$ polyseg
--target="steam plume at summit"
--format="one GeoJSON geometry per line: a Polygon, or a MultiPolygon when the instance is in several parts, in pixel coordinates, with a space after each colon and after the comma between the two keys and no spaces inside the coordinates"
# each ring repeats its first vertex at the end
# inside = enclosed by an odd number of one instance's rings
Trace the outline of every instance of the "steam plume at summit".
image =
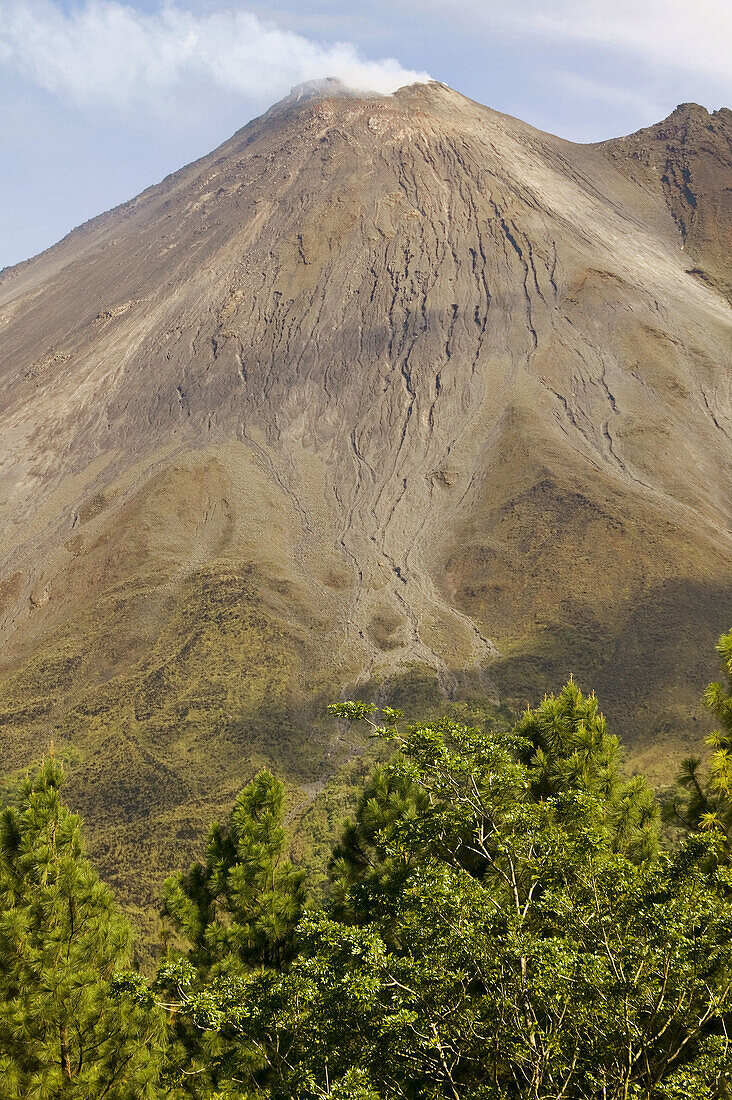
{"type": "Polygon", "coordinates": [[[190,81],[211,85],[258,100],[274,99],[297,83],[331,77],[352,89],[388,94],[403,85],[430,79],[426,73],[406,69],[394,58],[366,60],[351,42],[322,43],[264,21],[252,13],[221,8],[198,13],[171,4],[149,14],[113,0],[92,0],[68,10],[49,0],[0,0],[0,66],[18,72],[43,88],[83,106],[102,104],[120,108],[156,105],[190,81]]]}

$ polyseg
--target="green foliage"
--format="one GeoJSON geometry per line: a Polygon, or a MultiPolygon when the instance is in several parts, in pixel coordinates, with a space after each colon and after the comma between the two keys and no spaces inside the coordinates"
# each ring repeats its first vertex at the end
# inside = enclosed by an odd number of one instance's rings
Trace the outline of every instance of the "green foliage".
{"type": "Polygon", "coordinates": [[[114,971],[128,960],[130,932],[110,896],[83,855],[79,818],[69,812],[59,797],[64,773],[53,759],[46,760],[37,775],[23,784],[19,805],[3,811],[0,835],[0,1078],[4,1099],[41,1100],[69,1095],[90,1100],[136,1100],[158,1096],[158,1071],[164,1038],[161,1016],[151,1003],[141,1007],[138,997],[112,987],[114,971]]]}
{"type": "Polygon", "coordinates": [[[319,1096],[356,1069],[378,1097],[580,1097],[673,1096],[682,1087],[697,1100],[715,1094],[727,1066],[727,1046],[719,1021],[728,1004],[730,916],[693,852],[641,868],[597,845],[596,837],[578,830],[573,837],[548,809],[534,807],[520,834],[506,839],[496,873],[481,879],[434,859],[415,869],[384,916],[375,913],[368,925],[351,927],[321,915],[303,926],[301,952],[288,975],[281,977],[267,1009],[272,1096],[319,1096]],[[518,893],[501,876],[506,867],[517,871],[518,893]],[[279,1064],[273,1054],[286,1049],[286,1065],[279,1064]]]}
{"type": "Polygon", "coordinates": [[[406,736],[398,736],[396,727],[382,727],[367,716],[375,734],[391,736],[402,750],[401,762],[375,770],[361,797],[354,820],[347,823],[332,862],[336,898],[353,906],[372,896],[374,884],[385,878],[397,880],[429,846],[417,847],[432,814],[440,815],[443,831],[449,821],[453,831],[444,841],[472,873],[481,862],[465,834],[473,825],[456,810],[478,797],[482,781],[489,785],[494,799],[499,789],[510,813],[522,802],[538,802],[570,792],[594,794],[610,850],[622,852],[637,861],[655,852],[658,839],[658,809],[652,791],[641,777],[625,778],[621,771],[621,753],[618,738],[609,734],[594,695],[585,697],[571,680],[557,696],[548,696],[535,710],[527,710],[511,733],[486,735],[477,728],[463,726],[449,720],[412,728],[406,736]],[[397,820],[410,828],[414,849],[408,853],[386,845],[387,827],[397,820]],[[356,878],[370,887],[353,895],[348,890],[356,878]],[[430,787],[425,777],[440,774],[440,786],[430,787]],[[449,764],[450,772],[436,770],[449,764]]]}
{"type": "Polygon", "coordinates": [[[223,958],[233,957],[246,965],[281,966],[292,948],[292,937],[304,905],[303,874],[284,858],[287,838],[283,826],[284,786],[264,769],[237,797],[227,826],[214,825],[210,832],[205,863],[195,863],[186,874],[179,874],[166,881],[164,889],[164,912],[191,945],[191,959],[205,972],[223,958]]]}
{"type": "Polygon", "coordinates": [[[732,911],[729,904],[730,873],[712,866],[713,838],[693,838],[674,855],[657,853],[658,817],[646,784],[622,778],[618,741],[608,734],[596,703],[571,684],[523,716],[511,733],[489,733],[448,720],[398,729],[401,717],[358,704],[333,707],[338,718],[367,721],[377,736],[392,738],[397,750],[391,761],[376,768],[332,857],[333,886],[326,911],[312,911],[298,924],[297,949],[283,968],[220,969],[208,981],[190,970],[179,983],[180,1012],[238,1054],[238,1064],[218,1062],[236,1096],[321,1097],[326,1095],[455,1100],[672,1098],[723,1096],[728,1062],[727,1033],[732,977],[732,911]]]}
{"type": "Polygon", "coordinates": [[[719,727],[710,734],[706,741],[712,749],[708,770],[705,774],[699,757],[690,757],[683,761],[678,779],[679,792],[664,807],[665,817],[680,824],[688,831],[711,831],[722,837],[725,857],[729,860],[732,856],[732,630],[721,636],[716,647],[721,657],[723,679],[709,685],[704,694],[704,701],[719,723],[719,727]]]}
{"type": "Polygon", "coordinates": [[[375,704],[361,701],[347,701],[339,704],[329,704],[327,710],[335,717],[349,721],[355,721],[363,719],[374,712],[378,709],[375,704]]]}
{"type": "Polygon", "coordinates": [[[265,770],[238,794],[227,825],[214,825],[210,833],[205,863],[195,863],[186,874],[175,875],[164,886],[164,912],[189,944],[187,959],[168,958],[158,970],[157,984],[181,999],[181,1018],[177,1028],[179,1081],[194,1096],[205,1096],[231,1078],[256,1075],[261,1060],[255,1051],[228,1040],[226,1024],[244,1011],[235,998],[251,970],[279,972],[294,951],[294,934],[304,908],[303,872],[295,869],[285,857],[287,841],[283,823],[285,791],[283,785],[265,770]],[[195,1069],[182,1069],[188,1059],[195,1069]]]}
{"type": "Polygon", "coordinates": [[[305,905],[304,871],[289,863],[282,784],[265,770],[238,794],[226,823],[211,828],[205,858],[165,883],[164,911],[188,950],[167,955],[151,985],[134,971],[122,971],[128,933],[82,856],[78,821],[58,801],[59,768],[51,761],[3,819],[0,932],[0,1067],[7,1075],[9,1098],[166,1096],[173,1100],[317,1100],[662,1100],[729,1100],[732,1095],[732,878],[724,819],[730,797],[725,778],[732,741],[732,637],[720,641],[729,685],[713,685],[706,696],[720,722],[706,790],[699,783],[684,806],[690,835],[672,851],[659,851],[658,807],[644,778],[623,775],[621,743],[609,733],[594,695],[584,696],[574,682],[525,712],[509,731],[465,724],[450,717],[406,726],[401,711],[362,702],[339,703],[328,709],[339,721],[364,723],[375,747],[349,769],[329,808],[356,803],[329,858],[329,886],[321,906],[305,905]],[[162,1008],[169,1020],[163,1084],[159,1083],[162,1008]],[[69,1059],[70,1042],[88,1046],[69,1059]],[[368,759],[376,764],[364,783],[368,759]]]}

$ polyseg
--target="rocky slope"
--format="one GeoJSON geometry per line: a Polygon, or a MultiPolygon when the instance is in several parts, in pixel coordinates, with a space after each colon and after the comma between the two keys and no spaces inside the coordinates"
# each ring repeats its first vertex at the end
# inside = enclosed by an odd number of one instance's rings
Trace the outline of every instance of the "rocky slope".
{"type": "Polygon", "coordinates": [[[272,762],[299,789],[312,790],[347,749],[318,717],[324,702],[357,685],[423,706],[457,695],[520,707],[573,672],[597,693],[638,760],[662,778],[699,727],[698,694],[715,668],[713,643],[732,611],[732,451],[730,221],[732,113],[685,106],[660,125],[618,141],[578,147],[432,84],[407,87],[388,97],[357,97],[333,88],[289,97],[210,155],[73,233],[45,254],[0,275],[0,630],[3,643],[2,746],[6,776],[38,757],[51,738],[72,763],[72,795],[89,819],[94,855],[127,898],[144,907],[153,883],[194,847],[201,828],[262,761],[272,762]]]}
{"type": "Polygon", "coordinates": [[[683,247],[693,261],[687,266],[690,272],[716,288],[732,300],[732,112],[726,108],[710,113],[697,104],[682,104],[663,122],[627,137],[605,143],[603,147],[621,171],[664,199],[679,231],[683,247]]]}

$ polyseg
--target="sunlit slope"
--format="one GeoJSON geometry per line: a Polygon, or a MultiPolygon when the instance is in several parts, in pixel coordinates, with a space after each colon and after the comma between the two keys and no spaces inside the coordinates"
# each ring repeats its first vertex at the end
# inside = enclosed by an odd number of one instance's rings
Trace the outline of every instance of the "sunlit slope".
{"type": "MultiPolygon", "coordinates": [[[[566,143],[433,84],[408,87],[389,97],[292,96],[205,158],[0,277],[0,625],[3,641],[2,745],[8,773],[40,755],[51,740],[72,759],[72,794],[88,818],[95,854],[126,896],[144,906],[152,884],[194,847],[201,825],[264,760],[306,791],[351,750],[319,716],[325,701],[358,682],[387,695],[391,682],[421,703],[463,694],[521,706],[575,671],[585,687],[596,686],[611,717],[652,774],[668,774],[674,751],[697,736],[700,689],[716,670],[712,644],[731,616],[731,308],[724,292],[724,252],[709,243],[732,182],[724,165],[695,190],[695,238],[654,173],[659,132],[588,147],[566,143]]],[[[715,141],[729,141],[729,112],[716,113],[715,141]]],[[[693,180],[702,152],[687,146],[685,168],[693,180]]]]}

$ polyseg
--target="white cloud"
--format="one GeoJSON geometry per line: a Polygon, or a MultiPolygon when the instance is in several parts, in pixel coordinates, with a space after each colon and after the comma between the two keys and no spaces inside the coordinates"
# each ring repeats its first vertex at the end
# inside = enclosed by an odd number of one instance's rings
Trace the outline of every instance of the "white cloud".
{"type": "Polygon", "coordinates": [[[195,13],[170,2],[150,14],[115,0],[89,0],[65,10],[51,0],[0,0],[0,66],[17,72],[46,89],[82,105],[128,108],[153,107],[167,93],[174,93],[188,81],[204,81],[215,87],[262,101],[274,99],[299,82],[333,76],[354,89],[389,93],[406,84],[429,79],[427,74],[406,70],[394,59],[367,60],[349,43],[322,44],[264,21],[244,10],[218,9],[195,13]]]}
{"type": "Polygon", "coordinates": [[[545,34],[558,39],[583,41],[616,48],[642,57],[652,64],[702,76],[728,90],[732,90],[732,4],[726,0],[663,0],[556,0],[554,3],[518,3],[514,17],[516,27],[526,32],[545,34]]]}
{"type": "Polygon", "coordinates": [[[402,7],[439,16],[452,25],[459,19],[462,26],[470,25],[476,33],[509,35],[515,40],[541,38],[561,46],[575,43],[591,45],[609,54],[633,57],[649,69],[692,74],[719,88],[725,95],[732,95],[732,2],[726,0],[615,0],[459,0],[396,0],[402,7]]]}
{"type": "Polygon", "coordinates": [[[662,106],[649,97],[631,88],[616,86],[571,72],[557,71],[554,75],[555,81],[572,94],[583,99],[592,99],[602,102],[616,105],[638,115],[659,118],[662,106]]]}

